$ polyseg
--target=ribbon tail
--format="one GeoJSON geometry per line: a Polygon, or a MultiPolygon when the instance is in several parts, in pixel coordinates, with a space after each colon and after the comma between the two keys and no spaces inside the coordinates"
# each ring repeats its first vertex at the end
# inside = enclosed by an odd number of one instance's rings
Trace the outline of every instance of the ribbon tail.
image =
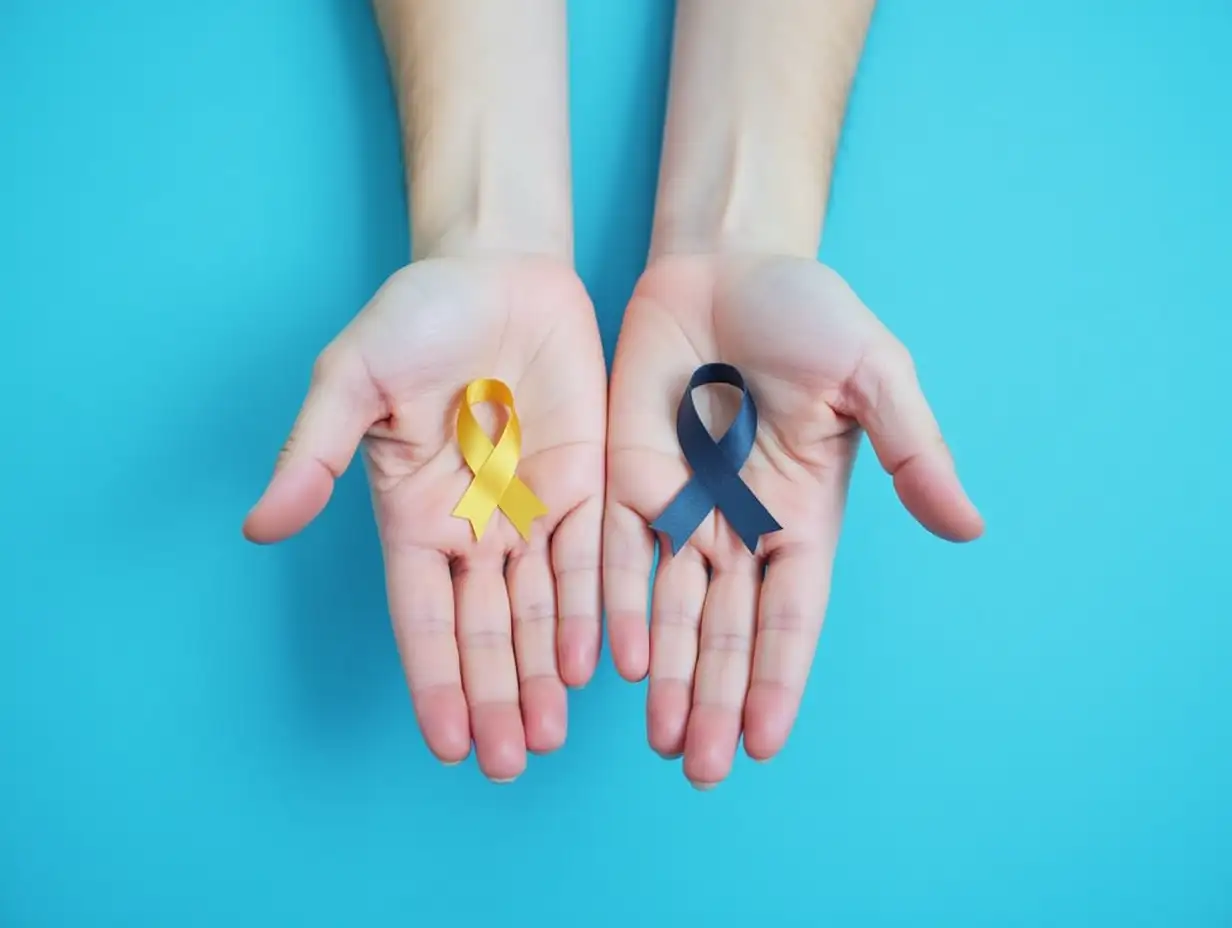
{"type": "Polygon", "coordinates": [[[654,531],[662,533],[668,537],[672,554],[676,555],[693,532],[685,532],[671,519],[670,509],[663,512],[658,519],[650,523],[650,528],[654,531]]]}
{"type": "Polygon", "coordinates": [[[678,554],[714,506],[712,498],[703,485],[695,479],[691,479],[678,493],[659,516],[649,525],[653,530],[665,534],[669,539],[673,555],[678,554]]]}
{"type": "Polygon", "coordinates": [[[745,521],[739,527],[735,526],[739,537],[751,554],[755,554],[761,537],[764,535],[779,531],[782,527],[765,508],[761,506],[761,510],[755,522],[751,520],[745,521]]]}
{"type": "Polygon", "coordinates": [[[500,508],[524,539],[529,541],[531,536],[531,527],[535,518],[547,515],[549,509],[519,478],[514,477],[501,498],[499,504],[500,508]]]}
{"type": "Polygon", "coordinates": [[[473,481],[464,494],[452,513],[455,517],[466,518],[470,523],[476,540],[481,540],[483,533],[497,506],[496,502],[483,492],[477,482],[473,481]]]}
{"type": "Polygon", "coordinates": [[[737,534],[750,553],[755,553],[761,536],[781,530],[782,527],[751,490],[739,477],[733,477],[717,496],[717,507],[732,528],[737,534]]]}

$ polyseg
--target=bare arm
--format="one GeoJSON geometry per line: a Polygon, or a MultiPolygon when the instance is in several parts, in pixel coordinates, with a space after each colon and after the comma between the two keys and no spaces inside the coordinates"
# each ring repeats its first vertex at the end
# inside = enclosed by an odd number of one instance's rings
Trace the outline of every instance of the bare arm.
{"type": "Polygon", "coordinates": [[[669,106],[651,253],[740,251],[816,257],[833,161],[850,85],[861,54],[875,0],[679,0],[669,106]]]}
{"type": "Polygon", "coordinates": [[[536,253],[569,260],[572,249],[568,123],[566,0],[374,0],[401,113],[414,256],[474,254],[494,251],[536,253]]]}

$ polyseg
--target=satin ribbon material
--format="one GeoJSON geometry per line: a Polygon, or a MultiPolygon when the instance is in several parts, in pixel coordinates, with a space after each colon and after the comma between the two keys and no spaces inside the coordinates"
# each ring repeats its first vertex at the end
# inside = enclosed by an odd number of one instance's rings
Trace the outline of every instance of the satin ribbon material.
{"type": "Polygon", "coordinates": [[[673,554],[680,550],[713,508],[719,510],[750,552],[755,552],[761,535],[780,530],[780,525],[738,475],[754,446],[758,418],[755,403],[740,372],[729,363],[706,363],[694,371],[678,407],[677,436],[686,461],[694,474],[650,527],[669,536],[673,554]],[[707,384],[728,384],[742,391],[741,405],[732,424],[716,443],[702,422],[692,396],[693,390],[707,384]]]}
{"type": "Polygon", "coordinates": [[[505,383],[494,379],[478,379],[468,384],[457,414],[456,433],[463,458],[474,477],[452,514],[470,521],[476,540],[480,540],[487,525],[497,508],[504,512],[524,539],[529,540],[533,519],[548,514],[547,506],[515,475],[520,456],[521,434],[512,392],[505,383]],[[484,402],[499,403],[507,408],[509,418],[494,446],[475,417],[471,407],[484,402]]]}

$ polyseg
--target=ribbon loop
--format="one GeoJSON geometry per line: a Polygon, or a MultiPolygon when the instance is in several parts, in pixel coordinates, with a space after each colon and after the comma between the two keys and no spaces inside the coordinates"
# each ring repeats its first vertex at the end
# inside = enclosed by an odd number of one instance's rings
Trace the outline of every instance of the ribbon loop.
{"type": "Polygon", "coordinates": [[[515,474],[520,455],[521,433],[511,389],[500,380],[479,378],[468,385],[458,409],[456,425],[457,436],[462,456],[474,477],[452,514],[470,521],[476,540],[480,540],[487,525],[497,508],[504,512],[523,538],[529,540],[533,519],[547,514],[548,508],[515,474]],[[485,402],[497,403],[507,408],[509,418],[494,446],[474,415],[472,406],[485,402]]]}
{"type": "Polygon", "coordinates": [[[754,446],[757,427],[756,405],[740,371],[730,364],[715,362],[698,366],[690,379],[678,408],[677,419],[677,436],[686,461],[694,474],[650,527],[667,535],[675,555],[714,508],[721,513],[749,551],[755,553],[761,535],[777,531],[782,528],[739,475],[754,446]],[[742,390],[741,404],[734,421],[717,442],[710,434],[699,416],[692,394],[696,388],[709,384],[727,384],[742,390]]]}

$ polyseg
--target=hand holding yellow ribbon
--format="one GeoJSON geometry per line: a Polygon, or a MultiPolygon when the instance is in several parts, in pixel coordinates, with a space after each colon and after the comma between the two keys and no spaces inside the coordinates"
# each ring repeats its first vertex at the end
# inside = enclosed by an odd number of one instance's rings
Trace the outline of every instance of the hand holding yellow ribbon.
{"type": "Polygon", "coordinates": [[[532,520],[548,513],[547,507],[515,474],[520,455],[521,433],[511,390],[505,383],[494,379],[476,379],[468,385],[458,411],[456,429],[462,455],[474,477],[452,514],[470,521],[476,540],[480,539],[495,509],[500,508],[515,526],[523,538],[529,540],[532,520]],[[484,402],[499,403],[508,409],[508,420],[494,446],[473,414],[472,406],[484,402]]]}

